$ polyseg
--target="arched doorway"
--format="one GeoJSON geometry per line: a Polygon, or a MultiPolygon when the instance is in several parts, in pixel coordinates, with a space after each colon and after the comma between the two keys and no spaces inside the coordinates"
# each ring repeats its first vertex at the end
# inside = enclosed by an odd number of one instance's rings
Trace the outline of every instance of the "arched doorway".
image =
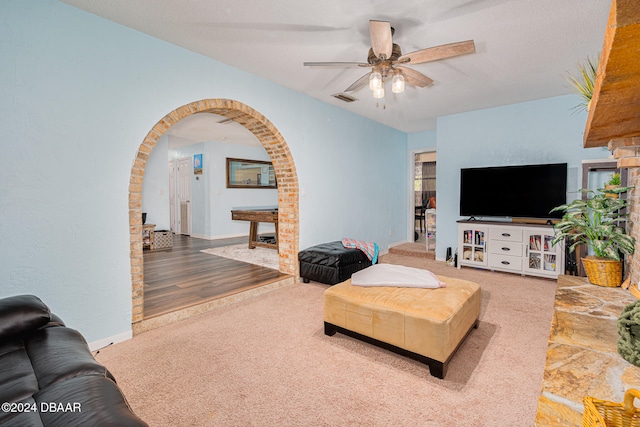
{"type": "Polygon", "coordinates": [[[242,125],[256,136],[266,150],[273,164],[278,184],[278,208],[279,271],[298,277],[298,266],[297,261],[299,230],[298,212],[299,208],[297,175],[294,162],[287,143],[279,132],[267,118],[247,105],[237,101],[225,99],[206,99],[187,104],[169,113],[156,124],[147,135],[138,149],[131,172],[129,194],[130,252],[132,284],[132,324],[143,321],[144,283],[142,233],[142,193],[144,173],[148,157],[159,139],[170,127],[183,118],[196,113],[212,113],[224,116],[242,125]]]}

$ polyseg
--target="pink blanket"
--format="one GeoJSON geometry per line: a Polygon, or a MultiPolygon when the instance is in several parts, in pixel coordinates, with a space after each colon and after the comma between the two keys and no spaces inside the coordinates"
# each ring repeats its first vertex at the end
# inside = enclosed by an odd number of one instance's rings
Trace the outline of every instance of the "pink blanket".
{"type": "Polygon", "coordinates": [[[372,261],[372,264],[376,264],[378,256],[379,250],[378,245],[374,242],[369,242],[353,239],[347,238],[343,238],[342,243],[345,248],[354,248],[359,249],[364,252],[368,259],[372,261]]]}

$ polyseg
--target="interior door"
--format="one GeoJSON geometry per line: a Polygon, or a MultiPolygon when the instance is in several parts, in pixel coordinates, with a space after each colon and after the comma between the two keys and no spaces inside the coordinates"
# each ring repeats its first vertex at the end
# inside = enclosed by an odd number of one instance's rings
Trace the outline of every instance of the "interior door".
{"type": "Polygon", "coordinates": [[[178,160],[178,184],[177,188],[178,210],[178,224],[179,234],[187,235],[191,235],[191,179],[192,167],[190,158],[183,158],[178,160]]]}

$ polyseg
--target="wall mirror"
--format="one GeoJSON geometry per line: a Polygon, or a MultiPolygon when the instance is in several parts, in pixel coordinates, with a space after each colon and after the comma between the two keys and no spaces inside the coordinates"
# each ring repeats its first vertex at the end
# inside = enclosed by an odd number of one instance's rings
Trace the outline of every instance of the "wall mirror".
{"type": "Polygon", "coordinates": [[[226,158],[227,184],[227,188],[269,188],[273,189],[277,187],[274,169],[271,162],[254,160],[226,158]]]}

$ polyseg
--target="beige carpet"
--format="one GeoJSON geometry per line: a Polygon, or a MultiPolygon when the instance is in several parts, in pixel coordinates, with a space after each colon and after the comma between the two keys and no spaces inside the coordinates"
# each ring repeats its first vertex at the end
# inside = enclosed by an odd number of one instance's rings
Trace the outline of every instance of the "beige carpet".
{"type": "Polygon", "coordinates": [[[422,258],[435,259],[435,252],[426,250],[426,245],[423,243],[407,243],[389,248],[389,254],[403,255],[407,256],[418,257],[422,258]]]}
{"type": "Polygon", "coordinates": [[[555,281],[464,268],[460,270],[432,260],[389,254],[382,257],[382,261],[430,269],[438,274],[473,280],[482,286],[482,307],[479,328],[470,334],[452,360],[445,380],[432,377],[425,365],[340,334],[330,337],[323,334],[322,304],[325,285],[316,283],[291,285],[190,319],[141,334],[128,341],[104,349],[95,357],[113,372],[135,412],[152,426],[484,426],[532,427],[542,381],[556,285],[555,281]]]}
{"type": "Polygon", "coordinates": [[[249,249],[247,244],[242,244],[240,245],[236,245],[212,248],[203,250],[201,252],[222,257],[250,263],[277,270],[279,269],[279,262],[278,253],[275,249],[271,249],[259,247],[253,249],[249,249]]]}

